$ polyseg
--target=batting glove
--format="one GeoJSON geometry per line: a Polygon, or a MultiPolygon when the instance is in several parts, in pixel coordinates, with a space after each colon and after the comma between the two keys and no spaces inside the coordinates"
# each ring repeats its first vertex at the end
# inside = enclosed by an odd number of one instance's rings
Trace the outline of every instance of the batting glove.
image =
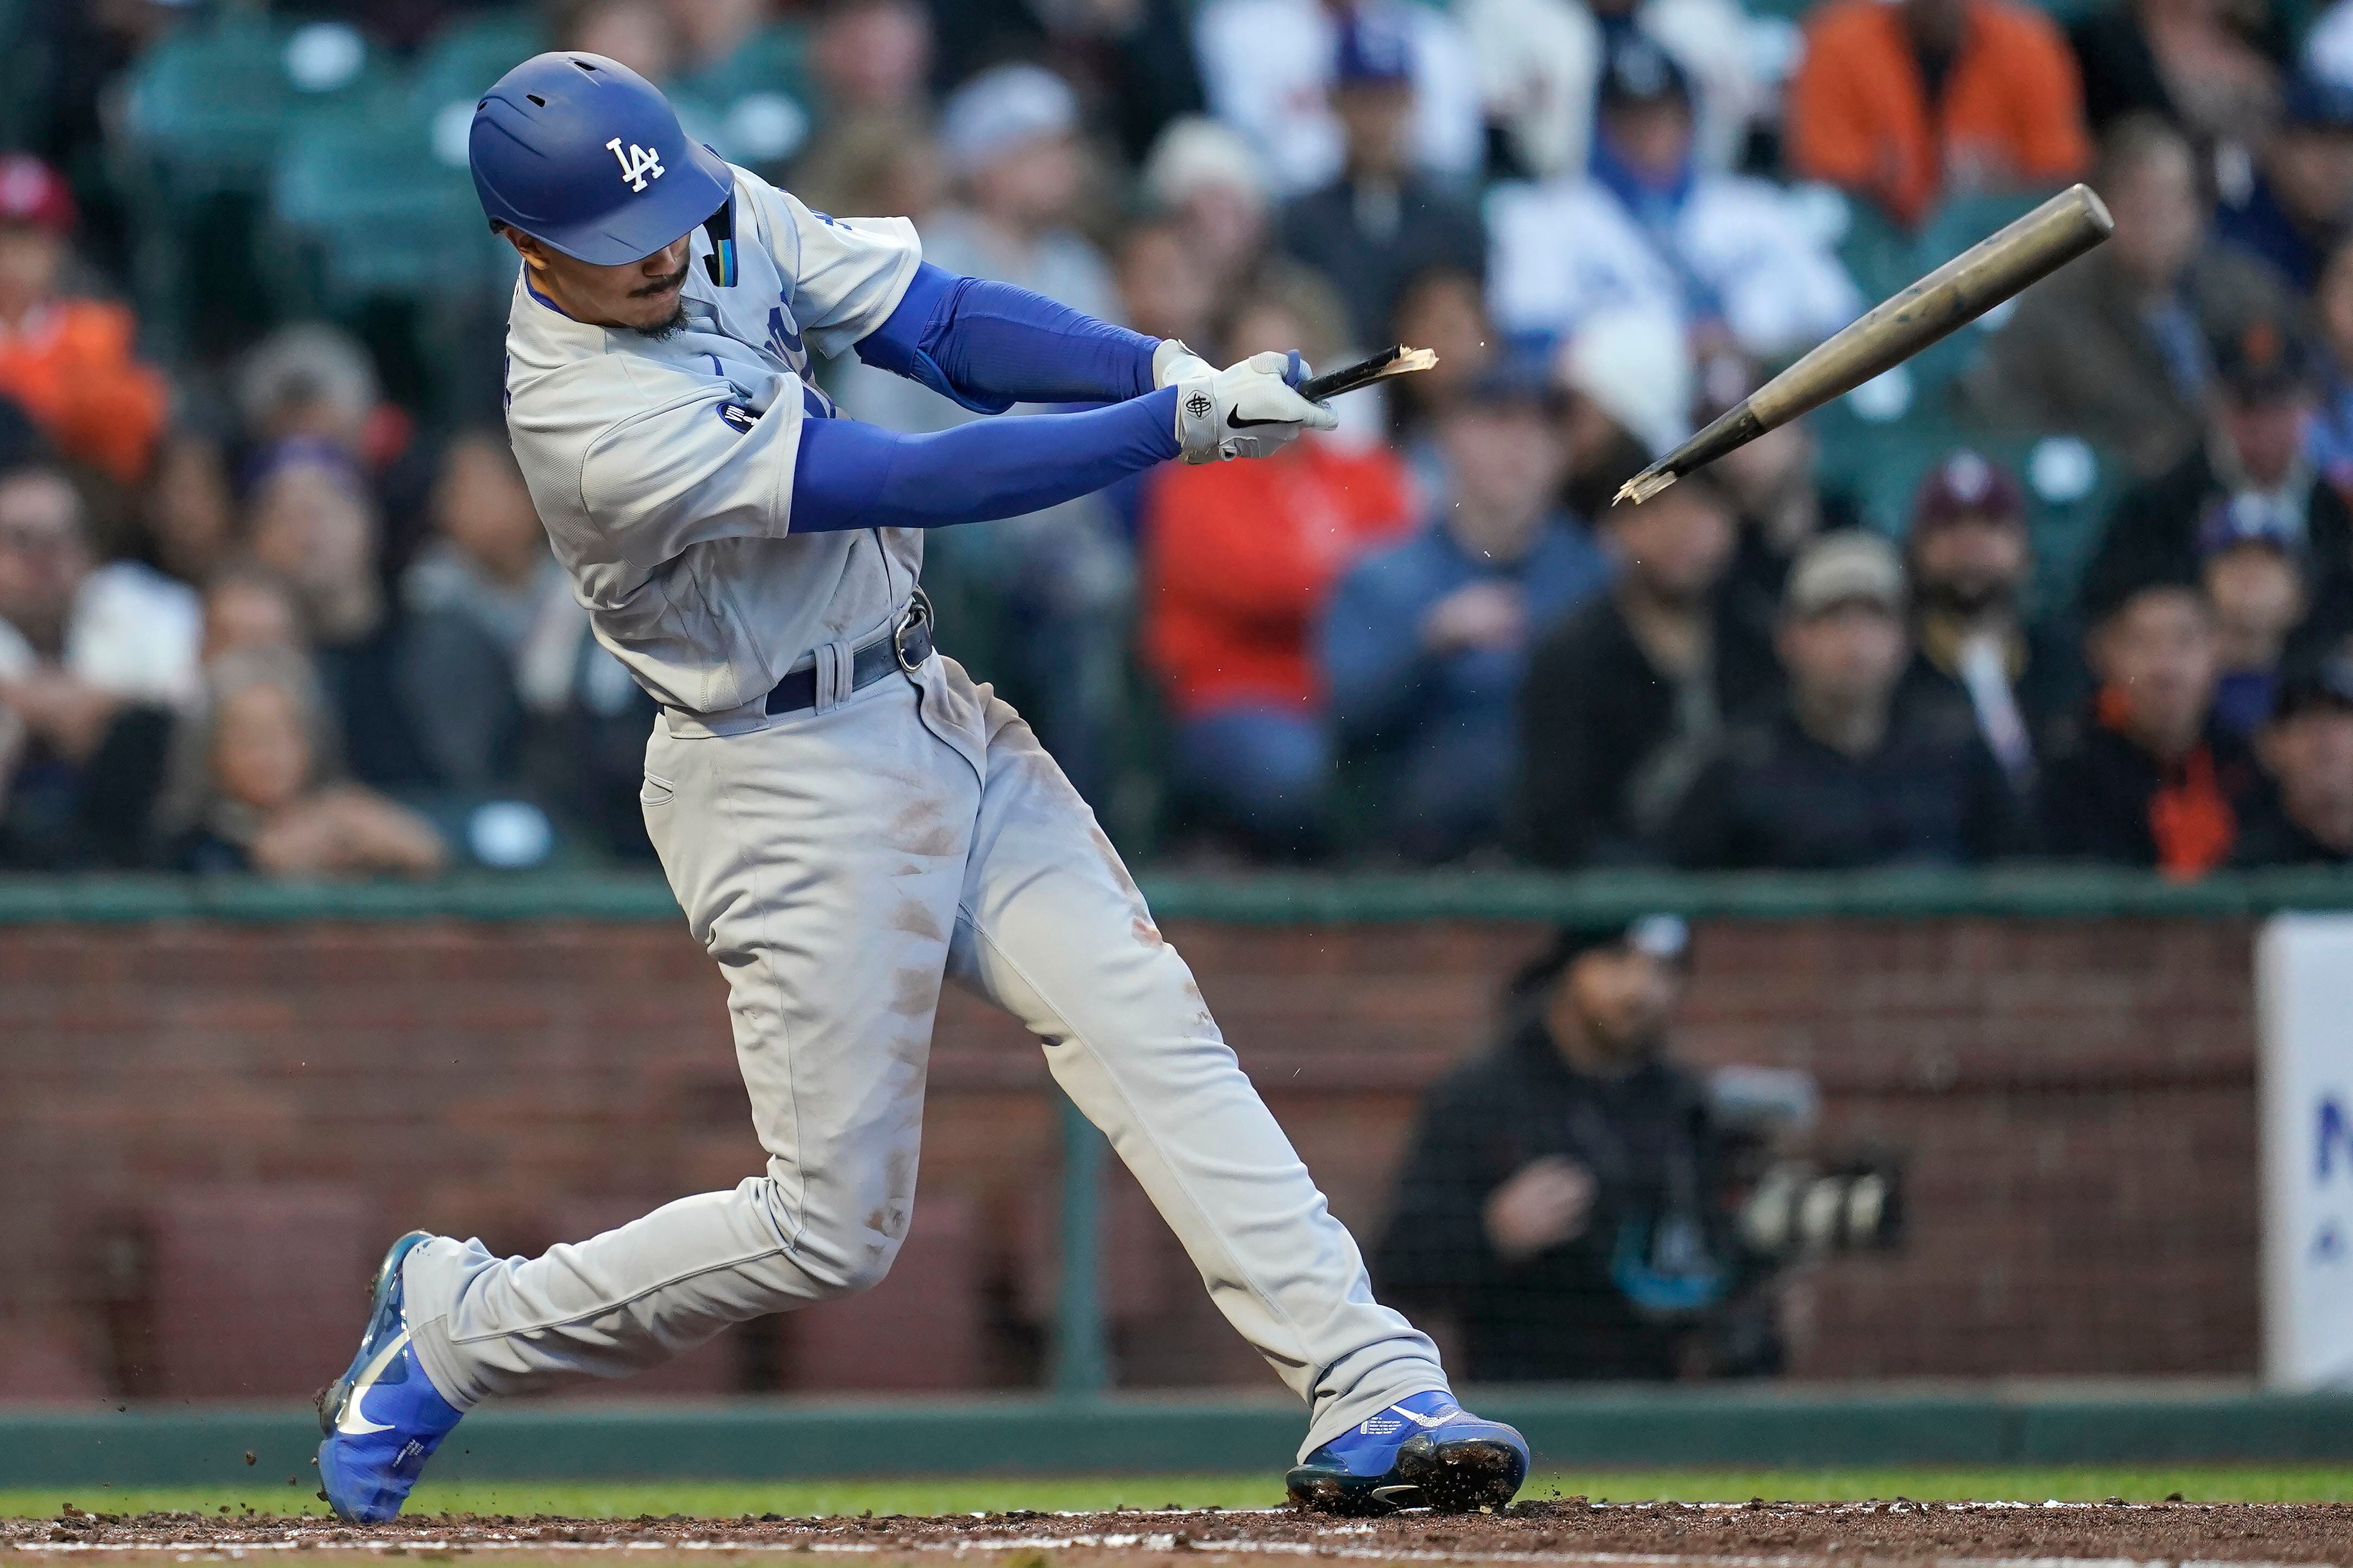
{"type": "Polygon", "coordinates": [[[1167,387],[1187,379],[1214,376],[1217,368],[1198,356],[1179,340],[1163,340],[1155,351],[1154,361],[1154,386],[1155,390],[1167,387]]]}
{"type": "Polygon", "coordinates": [[[1337,426],[1337,414],[1327,405],[1309,402],[1294,389],[1307,378],[1307,367],[1299,353],[1263,353],[1209,376],[1194,375],[1179,380],[1176,433],[1187,463],[1199,465],[1229,458],[1267,457],[1289,444],[1308,429],[1329,431],[1337,426]]]}

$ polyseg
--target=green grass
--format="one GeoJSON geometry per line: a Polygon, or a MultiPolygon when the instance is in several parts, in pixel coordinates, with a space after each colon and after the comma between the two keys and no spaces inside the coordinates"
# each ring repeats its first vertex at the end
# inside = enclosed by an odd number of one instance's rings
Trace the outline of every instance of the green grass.
{"type": "MultiPolygon", "coordinates": [[[[691,1516],[892,1514],[922,1515],[1018,1510],[1101,1510],[1120,1507],[1266,1507],[1280,1500],[1280,1479],[1271,1476],[1035,1479],[1025,1479],[751,1483],[427,1483],[411,1501],[411,1515],[446,1511],[581,1517],[691,1516]]],[[[1813,1471],[1656,1471],[1540,1474],[1522,1493],[1531,1499],[1577,1494],[1614,1500],[1834,1500],[1875,1498],[1994,1500],[2158,1500],[2174,1492],[2200,1501],[2353,1501],[2353,1468],[2200,1467],[2174,1468],[1813,1471]]],[[[234,1489],[116,1489],[91,1486],[0,1492],[0,1517],[50,1517],[67,1501],[95,1511],[199,1510],[324,1511],[310,1489],[281,1485],[234,1489]]]]}

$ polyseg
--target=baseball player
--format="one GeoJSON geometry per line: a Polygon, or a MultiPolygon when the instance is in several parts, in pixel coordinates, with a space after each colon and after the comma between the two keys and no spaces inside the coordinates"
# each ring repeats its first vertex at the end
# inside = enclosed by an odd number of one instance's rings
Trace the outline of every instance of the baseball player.
{"type": "Polygon", "coordinates": [[[585,1376],[620,1377],[691,1348],[735,1322],[866,1289],[884,1276],[909,1226],[929,1040],[944,978],[977,989],[1039,1037],[1055,1079],[1114,1146],[1187,1249],[1218,1307],[1312,1411],[1291,1494],[1332,1510],[1501,1505],[1528,1466],[1520,1435],[1458,1407],[1431,1341],[1373,1298],[1359,1254],[1247,1079],[1092,813],[1015,711],[936,652],[918,579],[924,530],[1034,512],[1176,456],[1197,463],[1262,455],[1335,418],[1297,394],[1298,355],[1263,354],[1226,369],[1018,289],[926,267],[908,221],[829,218],[688,140],[659,91],[610,58],[557,51],[515,67],[477,105],[470,165],[486,214],[523,258],[507,331],[507,423],[537,507],[601,641],[659,703],[641,791],[648,829],[689,923],[727,975],[737,1054],[768,1162],[765,1173],[535,1258],[496,1258],[478,1241],[412,1233],[385,1256],[359,1354],[321,1397],[322,1488],[338,1515],[365,1522],[395,1517],[438,1443],[480,1402],[585,1376]],[[1103,405],[910,437],[841,418],[810,377],[810,354],[850,352],[982,412],[1029,403],[1103,405]]]}

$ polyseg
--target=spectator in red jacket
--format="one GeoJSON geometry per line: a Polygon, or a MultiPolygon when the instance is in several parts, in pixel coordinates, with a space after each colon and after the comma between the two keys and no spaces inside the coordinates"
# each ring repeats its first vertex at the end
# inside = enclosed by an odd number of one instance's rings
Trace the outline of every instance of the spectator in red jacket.
{"type": "MultiPolygon", "coordinates": [[[[1219,828],[1264,854],[1296,857],[1316,850],[1330,753],[1324,694],[1312,655],[1311,636],[1334,582],[1366,546],[1393,540],[1408,529],[1417,510],[1406,468],[1388,448],[1314,436],[1266,461],[1169,468],[1158,477],[1145,507],[1142,545],[1149,582],[1143,640],[1174,719],[1175,774],[1179,791],[1219,828]]],[[[1322,291],[1294,286],[1250,299],[1234,316],[1222,340],[1229,358],[1297,342],[1326,356],[1342,337],[1339,307],[1322,291]]]]}
{"type": "Polygon", "coordinates": [[[104,470],[118,482],[134,484],[143,477],[168,409],[168,390],[161,374],[133,357],[133,319],[122,305],[65,296],[59,290],[79,216],[71,194],[54,169],[28,154],[0,156],[0,394],[21,405],[63,456],[104,470]]]}

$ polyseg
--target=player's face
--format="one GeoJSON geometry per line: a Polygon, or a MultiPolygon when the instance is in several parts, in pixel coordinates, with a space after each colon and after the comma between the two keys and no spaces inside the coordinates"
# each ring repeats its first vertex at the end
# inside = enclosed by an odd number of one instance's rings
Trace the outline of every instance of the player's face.
{"type": "Polygon", "coordinates": [[[510,231],[511,238],[532,271],[533,286],[567,315],[590,324],[629,330],[654,336],[667,336],[682,320],[682,292],[691,257],[691,232],[638,261],[606,267],[583,261],[510,231]]]}

